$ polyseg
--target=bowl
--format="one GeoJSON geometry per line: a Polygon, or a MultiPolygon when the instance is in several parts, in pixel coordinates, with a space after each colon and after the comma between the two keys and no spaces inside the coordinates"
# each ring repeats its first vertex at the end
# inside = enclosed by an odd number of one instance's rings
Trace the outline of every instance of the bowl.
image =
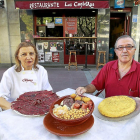
{"type": "MultiPolygon", "coordinates": [[[[66,96],[64,96],[58,99],[51,104],[49,112],[53,118],[60,122],[61,123],[71,126],[73,126],[81,124],[87,120],[89,119],[93,112],[94,108],[94,102],[91,100],[93,104],[91,109],[89,113],[86,115],[80,118],[69,120],[59,118],[53,114],[53,109],[55,104],[61,105],[59,104],[66,98],[71,96],[69,95],[66,96]]],[[[84,95],[83,97],[85,97],[84,95]]]]}

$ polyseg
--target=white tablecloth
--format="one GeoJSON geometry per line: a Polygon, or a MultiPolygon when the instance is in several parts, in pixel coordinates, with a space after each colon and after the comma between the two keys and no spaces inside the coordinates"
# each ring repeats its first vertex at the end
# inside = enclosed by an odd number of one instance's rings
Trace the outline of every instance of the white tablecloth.
{"type": "MultiPolygon", "coordinates": [[[[44,116],[38,117],[27,117],[16,114],[15,112],[11,110],[7,110],[0,113],[0,140],[87,140],[85,139],[92,140],[140,140],[140,114],[128,120],[116,122],[111,122],[102,120],[96,117],[93,112],[94,120],[94,124],[91,129],[86,132],[86,133],[73,137],[62,137],[52,134],[44,128],[43,122],[44,116]]],[[[75,90],[69,88],[56,93],[60,96],[62,96],[71,94],[75,92],[75,90]]],[[[100,101],[103,99],[87,94],[85,95],[88,96],[94,101],[95,105],[100,101]]]]}

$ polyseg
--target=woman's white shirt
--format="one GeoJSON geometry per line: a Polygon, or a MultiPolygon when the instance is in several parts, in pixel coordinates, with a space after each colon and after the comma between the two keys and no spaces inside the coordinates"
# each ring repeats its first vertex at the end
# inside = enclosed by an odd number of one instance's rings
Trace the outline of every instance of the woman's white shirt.
{"type": "Polygon", "coordinates": [[[26,72],[23,68],[20,72],[16,72],[15,69],[15,64],[14,66],[10,68],[6,71],[4,72],[0,85],[0,97],[4,97],[7,101],[13,101],[19,97],[19,95],[20,95],[26,92],[33,91],[47,90],[50,91],[52,90],[52,88],[50,84],[48,79],[48,75],[46,70],[43,66],[39,65],[36,66],[40,69],[36,70],[32,69],[33,70],[26,70],[26,72]]]}

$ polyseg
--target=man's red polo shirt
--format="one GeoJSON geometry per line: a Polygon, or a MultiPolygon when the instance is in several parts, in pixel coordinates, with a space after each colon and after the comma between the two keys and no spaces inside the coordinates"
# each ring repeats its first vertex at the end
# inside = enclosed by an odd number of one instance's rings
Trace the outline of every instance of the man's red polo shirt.
{"type": "Polygon", "coordinates": [[[104,89],[105,89],[106,97],[108,97],[118,95],[125,95],[129,96],[140,97],[139,91],[140,89],[140,63],[139,63],[134,60],[132,61],[132,65],[130,70],[129,71],[121,80],[120,77],[118,69],[118,60],[116,60],[114,61],[108,62],[100,71],[96,77],[91,83],[92,84],[95,86],[98,91],[104,89]]]}

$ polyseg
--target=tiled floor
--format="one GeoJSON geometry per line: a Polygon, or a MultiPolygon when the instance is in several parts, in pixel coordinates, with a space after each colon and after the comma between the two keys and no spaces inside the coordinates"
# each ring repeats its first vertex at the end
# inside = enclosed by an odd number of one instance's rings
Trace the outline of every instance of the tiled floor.
{"type": "MultiPolygon", "coordinates": [[[[52,85],[54,93],[55,92],[68,88],[70,88],[75,89],[80,86],[84,86],[90,84],[93,79],[95,78],[98,73],[100,69],[97,72],[96,68],[91,68],[90,71],[84,71],[80,70],[82,69],[80,66],[76,72],[75,68],[71,68],[68,72],[67,68],[52,68],[46,67],[47,71],[48,71],[48,75],[51,86],[52,85]]],[[[4,71],[8,69],[6,68],[0,68],[0,78],[1,80],[4,71]]],[[[104,98],[104,92],[101,92],[103,93],[99,95],[100,97],[104,98]]]]}
{"type": "Polygon", "coordinates": [[[84,73],[84,71],[82,71],[79,69],[76,71],[75,69],[71,69],[69,72],[67,69],[63,68],[47,68],[48,73],[49,77],[50,84],[51,84],[55,92],[58,91],[62,90],[66,88],[70,88],[75,89],[80,86],[84,86],[88,84],[87,78],[86,77],[84,73]]]}
{"type": "MultiPolygon", "coordinates": [[[[84,72],[89,84],[90,84],[92,80],[96,77],[101,68],[98,69],[98,70],[95,68],[91,68],[90,71],[84,71],[84,72]]],[[[105,98],[105,91],[104,91],[98,95],[99,97],[104,98],[105,98]]],[[[99,91],[96,91],[92,94],[94,95],[99,91]]]]}

